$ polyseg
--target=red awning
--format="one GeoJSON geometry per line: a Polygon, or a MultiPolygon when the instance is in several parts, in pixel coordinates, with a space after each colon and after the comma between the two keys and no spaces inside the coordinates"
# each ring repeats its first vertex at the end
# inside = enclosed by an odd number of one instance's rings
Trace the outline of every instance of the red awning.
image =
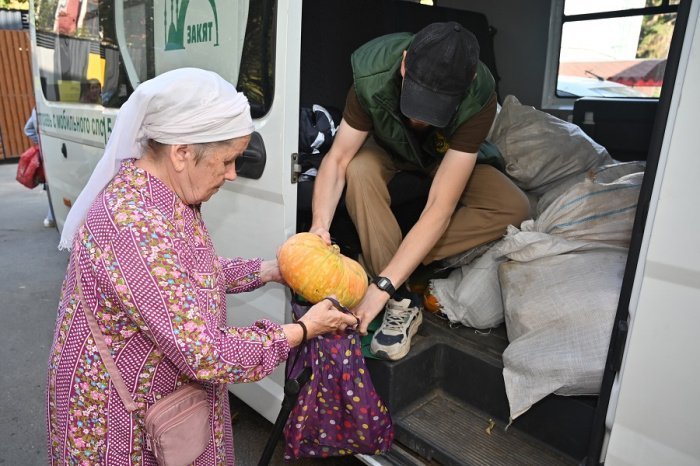
{"type": "Polygon", "coordinates": [[[612,76],[608,77],[608,80],[613,81],[630,86],[661,86],[663,82],[663,78],[666,64],[666,60],[652,59],[641,60],[634,65],[612,76]]]}

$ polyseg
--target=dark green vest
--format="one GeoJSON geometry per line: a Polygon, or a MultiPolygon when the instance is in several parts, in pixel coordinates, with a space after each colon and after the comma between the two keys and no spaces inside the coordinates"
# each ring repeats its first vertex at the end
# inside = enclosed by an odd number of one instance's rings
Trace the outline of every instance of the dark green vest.
{"type": "MultiPolygon", "coordinates": [[[[402,54],[412,42],[414,35],[409,33],[396,33],[377,38],[363,45],[354,52],[351,57],[355,90],[361,105],[372,119],[374,139],[402,166],[410,166],[425,171],[441,160],[448,148],[447,142],[461,125],[483,108],[493,94],[495,87],[495,80],[484,63],[479,62],[475,79],[471,84],[465,83],[469,87],[466,95],[447,127],[443,128],[432,128],[421,145],[405,122],[400,110],[400,91],[402,80],[400,69],[402,54]]],[[[495,160],[488,160],[494,156],[480,149],[478,161],[490,163],[502,169],[502,159],[499,152],[495,160]]]]}

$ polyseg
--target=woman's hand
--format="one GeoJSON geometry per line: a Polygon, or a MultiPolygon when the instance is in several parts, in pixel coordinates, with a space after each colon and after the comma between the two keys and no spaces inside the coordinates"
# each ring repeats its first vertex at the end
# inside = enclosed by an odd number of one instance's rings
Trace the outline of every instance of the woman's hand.
{"type": "Polygon", "coordinates": [[[260,280],[264,283],[270,282],[272,281],[286,285],[286,283],[283,278],[280,271],[277,260],[262,261],[261,263],[260,276],[260,280]]]}
{"type": "Polygon", "coordinates": [[[322,334],[340,331],[344,331],[349,328],[355,328],[359,322],[358,318],[354,315],[343,312],[337,309],[330,300],[326,299],[312,306],[300,319],[306,326],[308,330],[308,339],[322,334]]]}
{"type": "MultiPolygon", "coordinates": [[[[355,315],[346,313],[338,310],[328,299],[324,300],[314,305],[299,320],[307,327],[307,340],[323,334],[341,331],[344,331],[349,328],[356,328],[360,320],[355,315]]],[[[302,343],[303,331],[300,325],[292,323],[283,325],[282,328],[291,347],[295,347],[302,343]]]]}

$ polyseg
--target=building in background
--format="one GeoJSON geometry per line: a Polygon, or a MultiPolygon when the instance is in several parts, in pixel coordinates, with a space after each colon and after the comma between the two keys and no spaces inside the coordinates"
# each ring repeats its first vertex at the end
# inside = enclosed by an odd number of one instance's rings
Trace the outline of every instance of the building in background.
{"type": "Polygon", "coordinates": [[[28,31],[28,12],[24,10],[13,10],[0,8],[0,163],[8,161],[15,161],[32,142],[23,134],[23,127],[35,103],[32,81],[29,32],[28,31]]]}

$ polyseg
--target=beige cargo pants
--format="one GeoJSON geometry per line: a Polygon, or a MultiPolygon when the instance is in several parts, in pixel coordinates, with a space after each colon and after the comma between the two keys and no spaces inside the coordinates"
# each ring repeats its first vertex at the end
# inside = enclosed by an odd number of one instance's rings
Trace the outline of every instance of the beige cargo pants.
{"type": "MultiPolygon", "coordinates": [[[[370,138],[347,166],[345,200],[348,212],[357,230],[361,243],[363,262],[371,275],[376,276],[385,268],[398,249],[403,237],[400,227],[390,208],[390,197],[387,185],[399,169],[385,151],[370,138]]],[[[423,260],[424,265],[459,253],[504,236],[508,224],[518,225],[528,217],[529,205],[526,195],[505,175],[490,165],[477,164],[461,197],[447,229],[439,241],[423,260]]]]}

